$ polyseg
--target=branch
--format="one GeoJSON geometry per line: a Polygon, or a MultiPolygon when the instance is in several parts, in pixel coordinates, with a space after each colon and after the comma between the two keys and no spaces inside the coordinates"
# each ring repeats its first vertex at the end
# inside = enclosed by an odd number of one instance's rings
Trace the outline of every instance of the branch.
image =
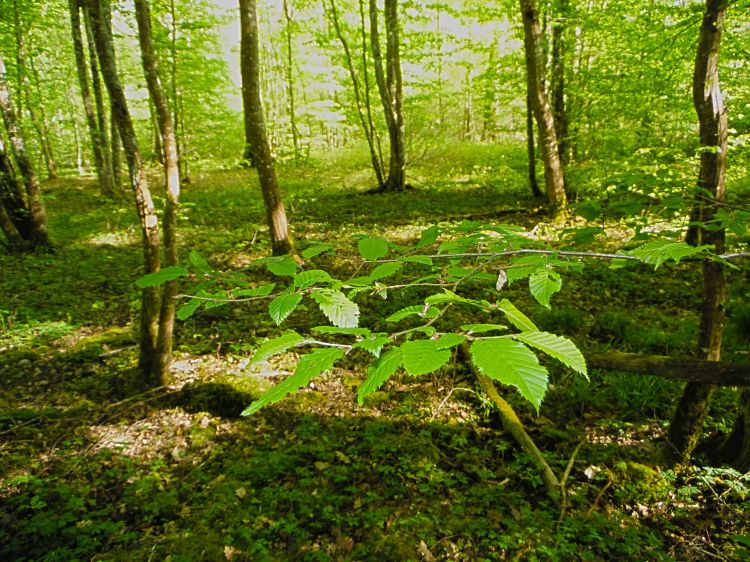
{"type": "Polygon", "coordinates": [[[586,360],[589,367],[612,371],[621,371],[641,375],[654,376],[676,380],[724,386],[750,386],[750,364],[721,361],[681,360],[663,356],[644,356],[637,354],[614,351],[603,353],[586,353],[586,360]]]}

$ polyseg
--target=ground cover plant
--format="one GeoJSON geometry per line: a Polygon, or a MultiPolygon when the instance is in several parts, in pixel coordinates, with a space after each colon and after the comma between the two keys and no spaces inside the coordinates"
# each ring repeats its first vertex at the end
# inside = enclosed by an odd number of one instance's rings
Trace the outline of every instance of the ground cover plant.
{"type": "Polygon", "coordinates": [[[680,3],[655,2],[641,9],[624,3],[536,2],[259,1],[123,2],[92,0],[27,4],[0,0],[0,519],[0,557],[4,560],[745,560],[750,554],[750,379],[749,170],[746,2],[680,3]]]}

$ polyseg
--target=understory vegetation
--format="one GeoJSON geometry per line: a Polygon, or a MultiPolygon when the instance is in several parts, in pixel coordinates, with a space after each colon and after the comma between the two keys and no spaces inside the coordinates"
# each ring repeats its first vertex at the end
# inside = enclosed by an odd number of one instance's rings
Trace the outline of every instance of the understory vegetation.
{"type": "MultiPolygon", "coordinates": [[[[349,359],[299,393],[246,419],[238,415],[296,363],[296,351],[250,367],[249,360],[264,340],[279,333],[262,300],[202,308],[176,327],[174,385],[134,394],[128,386],[137,356],[138,277],[142,268],[135,214],[126,204],[103,205],[88,182],[68,178],[44,184],[56,253],[2,257],[0,363],[2,510],[0,514],[0,556],[7,560],[497,560],[501,559],[578,560],[742,560],[750,553],[750,479],[729,468],[714,468],[700,449],[694,466],[665,471],[653,461],[680,386],[664,379],[590,369],[590,382],[547,360],[552,380],[539,414],[515,392],[506,394],[554,470],[561,474],[572,460],[567,483],[569,502],[564,514],[547,496],[536,468],[504,431],[458,355],[439,371],[421,378],[398,374],[358,406],[357,387],[367,375],[360,361],[349,359]]],[[[454,227],[468,221],[513,223],[540,237],[557,238],[569,227],[600,227],[595,240],[578,239],[577,249],[621,250],[643,218],[667,212],[654,203],[634,213],[550,222],[527,191],[523,156],[512,147],[464,146],[426,161],[412,172],[415,189],[392,195],[363,195],[365,158],[353,151],[341,152],[333,165],[310,161],[304,168],[288,165],[279,170],[300,249],[326,242],[338,251],[308,260],[346,279],[361,264],[354,235],[364,232],[401,245],[416,241],[427,226],[454,227]]],[[[582,272],[568,271],[550,310],[535,302],[522,282],[501,290],[543,330],[566,335],[586,352],[611,349],[688,358],[695,354],[701,285],[697,262],[611,269],[608,262],[590,261],[582,272]]],[[[228,170],[201,174],[184,191],[179,226],[183,262],[195,250],[232,286],[273,276],[251,265],[267,247],[262,201],[253,194],[251,172],[228,170]]],[[[733,272],[725,355],[728,361],[747,361],[748,341],[747,266],[733,272]]],[[[727,388],[714,398],[707,424],[708,441],[731,430],[737,393],[727,388]]],[[[301,305],[286,321],[284,327],[304,331],[322,322],[318,309],[301,305]]],[[[364,313],[377,321],[400,306],[372,295],[364,313]]],[[[463,297],[482,298],[497,288],[480,283],[463,287],[463,297]]],[[[589,168],[589,185],[601,189],[589,168]]],[[[583,188],[578,203],[588,209],[583,188]]],[[[186,292],[196,279],[184,279],[186,292]]]]}

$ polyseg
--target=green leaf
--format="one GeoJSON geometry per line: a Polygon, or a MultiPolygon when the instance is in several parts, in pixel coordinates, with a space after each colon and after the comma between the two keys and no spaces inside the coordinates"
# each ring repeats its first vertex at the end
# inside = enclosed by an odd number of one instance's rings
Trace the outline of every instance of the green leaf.
{"type": "Polygon", "coordinates": [[[466,337],[458,334],[452,333],[446,333],[441,336],[435,343],[438,350],[450,349],[451,348],[459,345],[465,341],[466,337]]]}
{"type": "Polygon", "coordinates": [[[309,384],[311,380],[323,372],[330,369],[344,354],[344,350],[337,348],[326,348],[317,350],[309,354],[302,356],[298,363],[295,373],[271,389],[242,412],[243,416],[251,415],[263,407],[280,401],[288,395],[309,384]]]}
{"type": "Polygon", "coordinates": [[[412,256],[406,256],[400,259],[400,261],[408,263],[415,263],[429,266],[433,266],[433,262],[432,258],[425,256],[414,255],[412,256]]]}
{"type": "Polygon", "coordinates": [[[654,265],[655,269],[670,259],[677,262],[686,257],[702,253],[712,248],[709,244],[695,247],[681,241],[665,240],[654,240],[625,253],[635,257],[647,264],[654,265]]]}
{"type": "Polygon", "coordinates": [[[532,274],[529,280],[529,285],[531,293],[538,302],[547,308],[551,308],[549,303],[551,296],[562,289],[562,280],[559,274],[552,270],[545,270],[532,274]]]}
{"type": "Polygon", "coordinates": [[[578,373],[587,377],[587,368],[584,356],[573,342],[566,338],[545,332],[526,331],[512,336],[516,339],[555,358],[578,373]]]}
{"type": "Polygon", "coordinates": [[[191,300],[180,306],[176,313],[176,317],[180,320],[185,320],[194,314],[194,313],[201,305],[202,301],[198,299],[191,299],[191,300]]]}
{"type": "Polygon", "coordinates": [[[170,267],[163,268],[158,271],[144,275],[136,281],[136,285],[140,288],[147,288],[157,286],[174,280],[180,277],[186,276],[190,273],[186,268],[177,266],[172,266],[170,267]]]}
{"type": "Polygon", "coordinates": [[[189,255],[188,261],[193,268],[197,271],[201,273],[209,273],[213,270],[210,265],[196,250],[192,250],[189,255]]]}
{"type": "Polygon", "coordinates": [[[266,360],[271,357],[284,352],[305,342],[305,338],[293,331],[289,331],[281,336],[265,341],[254,355],[250,365],[253,365],[266,360]]]}
{"type": "Polygon", "coordinates": [[[303,289],[308,288],[316,284],[321,283],[326,284],[334,281],[332,277],[326,271],[318,269],[313,269],[311,270],[307,270],[294,275],[294,280],[295,286],[299,289],[303,289]]]}
{"type": "Polygon", "coordinates": [[[394,274],[399,271],[402,267],[401,263],[395,262],[390,262],[379,265],[372,272],[369,277],[371,281],[376,281],[390,276],[394,274]]]}
{"type": "Polygon", "coordinates": [[[373,261],[377,260],[387,255],[389,248],[389,244],[387,240],[379,237],[364,237],[359,240],[358,245],[359,252],[366,260],[373,261]]]}
{"type": "Polygon", "coordinates": [[[357,327],[360,313],[358,305],[350,300],[340,291],[324,290],[317,290],[312,293],[312,297],[318,304],[321,310],[334,325],[341,328],[350,328],[357,327]]]}
{"type": "Polygon", "coordinates": [[[507,326],[496,324],[484,324],[480,323],[478,324],[470,324],[462,325],[460,328],[468,333],[475,334],[484,333],[494,331],[504,331],[508,329],[507,326]]]}
{"type": "Polygon", "coordinates": [[[265,297],[270,295],[273,291],[275,287],[275,283],[270,283],[253,288],[245,289],[240,289],[232,292],[232,298],[258,297],[265,297]]]}
{"type": "Polygon", "coordinates": [[[435,225],[434,225],[422,231],[420,239],[416,246],[416,249],[420,249],[431,245],[435,243],[440,233],[440,229],[435,225]]]}
{"type": "Polygon", "coordinates": [[[310,246],[300,253],[304,259],[309,259],[326,252],[330,251],[334,249],[334,245],[327,243],[321,243],[310,246]]]}
{"type": "Polygon", "coordinates": [[[312,327],[312,331],[321,334],[338,334],[343,335],[364,336],[368,336],[372,333],[368,328],[348,327],[323,326],[312,327]]]}
{"type": "Polygon", "coordinates": [[[412,306],[406,307],[392,314],[386,318],[386,322],[393,323],[398,322],[410,316],[415,315],[421,315],[425,311],[425,307],[420,305],[414,305],[412,306]]]}
{"type": "Polygon", "coordinates": [[[482,308],[484,307],[483,303],[479,301],[465,298],[458,295],[448,290],[444,290],[444,293],[435,294],[430,296],[425,299],[425,303],[432,305],[435,304],[465,304],[482,308]]]}
{"type": "Polygon", "coordinates": [[[379,356],[383,347],[391,341],[390,338],[382,334],[376,334],[370,336],[355,344],[354,347],[363,349],[377,357],[379,356]]]}
{"type": "Polygon", "coordinates": [[[435,371],[448,362],[451,356],[451,352],[447,349],[439,349],[434,341],[430,340],[415,340],[404,342],[400,347],[402,354],[403,365],[408,374],[412,376],[417,376],[435,371]]]}
{"type": "Polygon", "coordinates": [[[547,257],[540,255],[523,255],[512,260],[510,264],[505,268],[508,284],[511,285],[516,281],[527,277],[545,267],[547,262],[547,257]]]}
{"type": "Polygon", "coordinates": [[[485,375],[504,384],[516,387],[524,398],[530,401],[538,411],[547,388],[548,378],[548,371],[539,364],[537,357],[522,343],[508,339],[484,339],[475,341],[471,347],[472,360],[475,366],[485,375]]]}
{"type": "Polygon", "coordinates": [[[269,304],[269,312],[271,317],[277,325],[280,325],[294,310],[300,302],[303,296],[295,292],[290,294],[283,294],[273,299],[269,304]]]}
{"type": "Polygon", "coordinates": [[[524,314],[514,306],[511,302],[504,298],[498,305],[498,308],[503,311],[508,320],[518,329],[522,331],[538,331],[538,329],[534,323],[524,314]]]}
{"type": "Polygon", "coordinates": [[[265,263],[267,270],[273,274],[279,276],[294,276],[298,267],[298,263],[289,255],[285,255],[283,256],[278,256],[266,258],[263,258],[262,263],[265,263]]]}
{"type": "Polygon", "coordinates": [[[402,363],[402,353],[400,348],[396,348],[388,351],[383,355],[373,364],[368,369],[368,376],[358,389],[358,402],[360,406],[364,404],[364,398],[370,393],[381,387],[398,369],[402,363]]]}

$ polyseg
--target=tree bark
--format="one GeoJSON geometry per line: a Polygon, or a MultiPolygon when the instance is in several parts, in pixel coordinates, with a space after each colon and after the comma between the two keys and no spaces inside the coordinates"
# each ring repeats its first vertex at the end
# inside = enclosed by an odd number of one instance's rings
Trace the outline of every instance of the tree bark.
{"type": "Polygon", "coordinates": [[[19,234],[24,241],[29,241],[34,230],[33,223],[23,192],[22,182],[19,180],[15,165],[1,134],[0,135],[0,201],[19,234]]]}
{"type": "Polygon", "coordinates": [[[300,134],[297,125],[296,105],[295,94],[293,48],[293,32],[294,18],[290,4],[290,0],[283,0],[283,11],[285,19],[285,32],[286,56],[285,65],[287,100],[287,106],[293,143],[294,157],[296,163],[299,159],[301,154],[300,143],[300,134]]]}
{"type": "MultiPolygon", "coordinates": [[[[180,192],[180,174],[175,133],[168,102],[159,78],[158,66],[154,47],[149,4],[147,0],[135,0],[136,17],[143,69],[149,93],[155,109],[163,141],[164,153],[164,165],[166,180],[166,201],[163,219],[164,252],[166,265],[175,267],[178,263],[176,236],[176,226],[180,192]]],[[[152,378],[150,386],[164,385],[169,382],[169,364],[171,359],[177,288],[177,280],[162,285],[161,303],[155,356],[151,372],[152,378]]]]}
{"type": "Polygon", "coordinates": [[[520,0],[520,7],[524,24],[524,39],[528,89],[532,95],[532,106],[539,132],[539,139],[544,167],[547,198],[550,211],[555,214],[564,212],[567,202],[563,169],[559,154],[554,118],[544,84],[544,63],[542,51],[542,42],[539,15],[535,0],[520,0]]]}
{"type": "MultiPolygon", "coordinates": [[[[128,164],[130,180],[141,225],[144,257],[144,269],[146,274],[158,271],[160,267],[160,238],[158,221],[150,191],[143,161],[123,88],[118,76],[113,42],[107,28],[106,16],[108,6],[102,6],[110,0],[86,0],[89,11],[101,71],[107,88],[128,164]]],[[[153,287],[144,289],[142,295],[139,370],[144,381],[151,380],[155,354],[157,345],[160,308],[158,288],[153,287]]]]}
{"type": "Polygon", "coordinates": [[[528,171],[528,177],[531,190],[534,197],[541,199],[544,195],[539,187],[536,175],[536,156],[534,134],[534,121],[531,97],[531,93],[527,91],[526,104],[526,125],[527,147],[528,171]]]}
{"type": "Polygon", "coordinates": [[[383,186],[375,191],[402,191],[407,187],[405,181],[405,130],[404,126],[402,82],[400,59],[400,46],[398,12],[398,0],[385,0],[384,7],[386,38],[386,59],[384,68],[380,46],[379,21],[379,12],[376,0],[369,0],[371,46],[373,55],[375,74],[389,136],[389,166],[388,175],[383,186]]]}
{"type": "Polygon", "coordinates": [[[25,143],[18,124],[6,79],[6,71],[3,59],[0,55],[0,111],[5,125],[13,155],[25,188],[27,209],[30,214],[28,240],[32,246],[42,248],[52,248],[48,234],[46,213],[42,197],[41,187],[26,150],[25,143]]]}
{"type": "MultiPolygon", "coordinates": [[[[382,159],[380,158],[376,149],[374,134],[375,129],[372,120],[371,111],[369,107],[369,94],[367,94],[363,103],[360,84],[354,65],[349,45],[340,25],[335,0],[329,0],[330,4],[327,12],[344,50],[345,59],[352,83],[360,123],[365,134],[368,145],[372,167],[377,180],[377,188],[381,189],[385,184],[382,159]],[[363,104],[366,108],[367,118],[363,108],[363,104]]],[[[366,74],[364,80],[368,79],[366,74]]],[[[366,69],[366,59],[365,64],[364,69],[366,69]]]]}
{"type": "Polygon", "coordinates": [[[586,359],[589,367],[612,371],[620,371],[708,385],[727,386],[750,386],[750,364],[717,361],[695,360],[681,360],[663,356],[647,356],[631,353],[626,353],[615,351],[611,351],[604,353],[586,353],[586,359]]]}
{"type": "Polygon", "coordinates": [[[71,30],[79,84],[86,120],[90,135],[95,168],[101,194],[106,197],[112,198],[116,195],[106,156],[106,149],[97,122],[93,99],[91,94],[81,31],[80,5],[79,0],[68,0],[71,22],[71,30]]]}
{"type": "Polygon", "coordinates": [[[565,36],[567,21],[568,0],[558,0],[556,17],[552,24],[552,49],[550,87],[552,100],[552,108],[556,135],[558,143],[558,153],[563,167],[568,164],[569,160],[567,145],[568,128],[565,101],[565,75],[566,53],[566,40],[565,36]]]}
{"type": "Polygon", "coordinates": [[[243,100],[245,104],[245,127],[247,146],[251,147],[253,161],[257,169],[261,190],[264,201],[273,255],[293,254],[293,245],[282,199],[279,190],[273,158],[267,136],[261,99],[259,41],[256,0],[240,0],[241,41],[243,93],[243,100]]]}
{"type": "MultiPolygon", "coordinates": [[[[701,150],[701,162],[698,185],[704,195],[701,202],[700,219],[703,224],[713,219],[717,207],[726,201],[725,181],[727,148],[727,112],[720,87],[718,67],[721,38],[724,22],[727,0],[707,0],[699,37],[693,77],[693,101],[699,121],[701,150]]],[[[668,434],[667,460],[675,463],[688,462],[701,434],[713,386],[699,383],[688,383],[672,418],[668,434]]],[[[720,361],[727,290],[723,264],[706,259],[703,264],[703,299],[700,314],[698,350],[701,357],[709,361],[720,361]]],[[[723,254],[725,246],[725,233],[724,229],[712,230],[701,228],[700,237],[703,243],[713,245],[716,254],[723,254]]]]}

